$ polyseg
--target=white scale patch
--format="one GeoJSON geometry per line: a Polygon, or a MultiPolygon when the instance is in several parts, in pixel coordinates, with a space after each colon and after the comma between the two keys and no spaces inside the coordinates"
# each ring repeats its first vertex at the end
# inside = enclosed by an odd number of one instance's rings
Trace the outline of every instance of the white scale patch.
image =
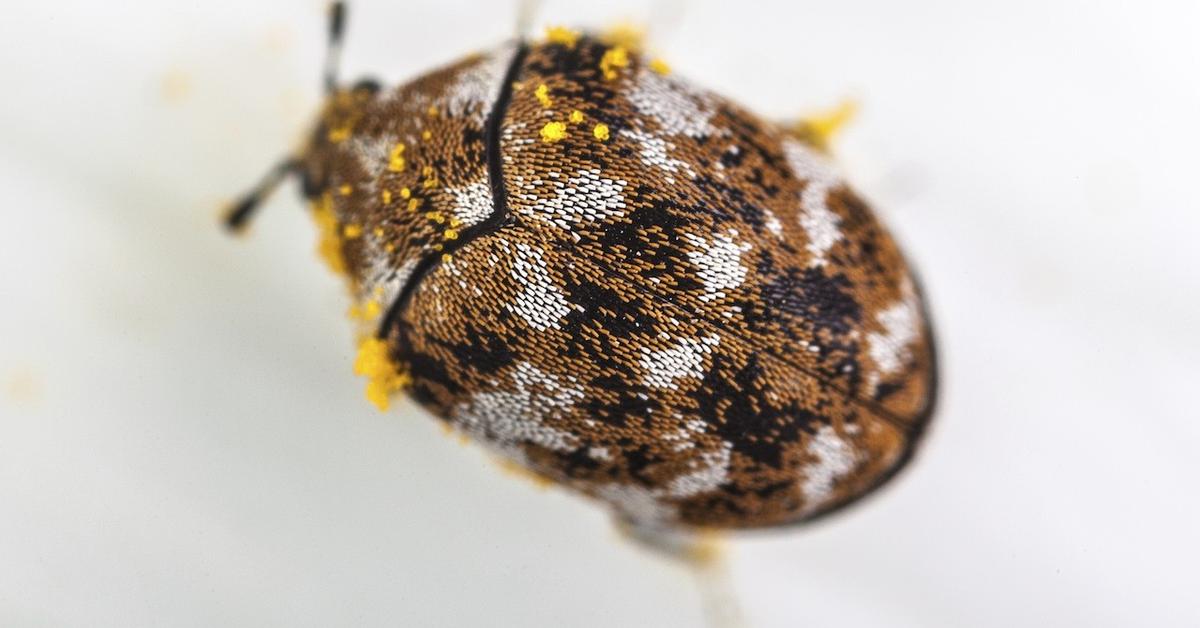
{"type": "Polygon", "coordinates": [[[795,176],[806,182],[801,198],[802,211],[798,220],[808,236],[807,250],[813,256],[809,266],[822,266],[827,263],[826,256],[829,250],[843,236],[839,229],[840,219],[828,206],[827,200],[829,191],[842,183],[836,171],[827,159],[799,141],[788,139],[783,144],[785,156],[795,176]]]}
{"type": "Polygon", "coordinates": [[[642,380],[645,385],[654,388],[673,388],[677,379],[686,378],[702,378],[704,373],[703,368],[704,357],[719,344],[720,338],[716,334],[701,339],[683,338],[676,345],[666,349],[654,350],[642,347],[639,363],[644,371],[642,380]]]}
{"type": "Polygon", "coordinates": [[[506,307],[522,318],[531,326],[540,332],[552,328],[558,328],[558,321],[572,310],[563,293],[553,284],[541,250],[522,243],[515,243],[516,251],[512,274],[515,280],[525,288],[513,303],[506,307]]]}
{"type": "Polygon", "coordinates": [[[741,285],[745,279],[748,269],[741,262],[741,255],[752,248],[751,244],[735,242],[738,231],[732,228],[727,234],[719,234],[710,242],[699,236],[691,234],[683,234],[689,243],[697,248],[687,251],[688,258],[699,269],[697,274],[705,286],[705,294],[700,296],[700,300],[707,302],[726,298],[726,290],[731,290],[741,285]]]}
{"type": "Polygon", "coordinates": [[[772,234],[779,238],[783,238],[783,228],[782,224],[776,215],[768,209],[764,209],[764,214],[766,217],[765,226],[772,234]]]}
{"type": "MultiPolygon", "coordinates": [[[[660,137],[638,130],[630,130],[624,132],[622,136],[637,142],[639,146],[639,153],[642,163],[648,166],[655,167],[672,174],[684,169],[690,178],[695,178],[696,174],[691,165],[684,161],[670,157],[667,150],[675,148],[673,144],[660,137]]],[[[669,176],[664,179],[670,184],[675,183],[675,179],[669,176]]]]}
{"type": "Polygon", "coordinates": [[[368,195],[375,196],[378,192],[378,181],[385,171],[389,163],[389,154],[399,138],[394,134],[386,133],[376,138],[369,138],[357,135],[351,137],[351,152],[360,167],[368,173],[367,188],[368,195]]]}
{"type": "Polygon", "coordinates": [[[537,194],[521,193],[519,198],[536,204],[520,212],[548,222],[568,231],[572,226],[588,222],[596,222],[623,215],[626,205],[622,192],[627,185],[627,181],[602,177],[599,168],[579,170],[576,175],[561,182],[557,173],[548,173],[549,182],[540,179],[527,184],[521,179],[516,184],[523,189],[535,189],[548,183],[556,189],[554,198],[547,200],[540,199],[537,194]]]}
{"type": "Polygon", "coordinates": [[[690,87],[687,83],[674,77],[658,73],[643,66],[628,97],[639,113],[655,120],[661,128],[664,135],[684,135],[695,138],[713,135],[716,129],[710,124],[715,111],[713,98],[708,94],[690,87]]]}
{"type": "Polygon", "coordinates": [[[898,302],[877,313],[876,319],[883,328],[883,332],[872,332],[867,335],[868,352],[878,370],[869,374],[868,383],[870,390],[874,392],[882,375],[892,374],[900,371],[911,357],[910,345],[921,336],[921,314],[918,302],[910,280],[906,279],[901,287],[902,297],[898,302]]]}
{"type": "Polygon", "coordinates": [[[444,97],[444,107],[451,116],[462,116],[470,113],[474,121],[482,126],[485,122],[487,115],[499,95],[501,84],[515,51],[512,45],[507,45],[487,55],[483,59],[458,74],[458,80],[449,87],[444,97]]]}
{"type": "Polygon", "coordinates": [[[576,437],[570,433],[547,426],[542,421],[570,408],[584,396],[582,389],[570,376],[564,378],[542,371],[528,362],[519,362],[511,375],[511,388],[473,394],[470,401],[457,406],[454,416],[456,423],[473,436],[496,447],[506,454],[519,458],[519,450],[515,446],[525,443],[531,443],[556,451],[569,451],[578,446],[576,437]]]}
{"type": "Polygon", "coordinates": [[[453,216],[467,225],[474,225],[481,222],[491,215],[493,208],[493,201],[491,188],[485,176],[479,180],[467,185],[451,188],[447,188],[446,192],[454,198],[453,216]]]}
{"type": "Polygon", "coordinates": [[[733,443],[722,442],[719,449],[702,453],[694,459],[691,471],[678,475],[665,487],[652,489],[637,485],[611,484],[600,487],[596,492],[597,496],[614,505],[619,512],[638,526],[656,527],[671,523],[677,517],[677,509],[670,499],[683,499],[715,490],[728,481],[729,467],[733,443]]]}
{"type": "Polygon", "coordinates": [[[667,487],[667,494],[676,498],[685,498],[704,493],[716,489],[728,480],[728,470],[732,449],[732,444],[724,441],[720,450],[702,453],[697,462],[699,468],[689,473],[675,477],[667,487]]]}
{"type": "Polygon", "coordinates": [[[419,261],[419,257],[414,257],[407,260],[398,268],[393,269],[390,265],[391,261],[381,250],[382,246],[372,237],[371,242],[372,252],[369,256],[372,261],[371,266],[365,274],[362,291],[363,297],[374,297],[376,292],[380,292],[376,301],[384,305],[392,303],[413,273],[419,261]]]}
{"type": "Polygon", "coordinates": [[[856,458],[853,447],[837,435],[836,430],[829,426],[823,426],[812,438],[806,448],[806,452],[817,460],[803,468],[804,479],[801,487],[805,499],[804,513],[814,512],[826,504],[831,495],[835,482],[855,468],[856,458]]]}

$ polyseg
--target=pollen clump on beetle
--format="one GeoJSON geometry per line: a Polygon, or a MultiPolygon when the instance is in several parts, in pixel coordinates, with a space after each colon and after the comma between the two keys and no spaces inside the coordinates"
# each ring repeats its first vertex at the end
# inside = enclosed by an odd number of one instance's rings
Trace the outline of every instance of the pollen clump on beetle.
{"type": "Polygon", "coordinates": [[[411,376],[397,365],[390,357],[386,341],[372,337],[366,337],[360,343],[357,356],[354,363],[354,373],[368,379],[365,391],[367,399],[382,411],[389,409],[391,395],[404,389],[411,383],[411,376]]]}
{"type": "Polygon", "coordinates": [[[347,271],[345,262],[342,252],[342,242],[337,218],[333,210],[333,201],[331,195],[326,193],[313,203],[313,216],[318,232],[318,238],[317,251],[319,256],[335,274],[345,275],[347,271]]]}
{"type": "Polygon", "coordinates": [[[605,123],[597,123],[593,129],[593,136],[600,141],[607,141],[610,137],[610,129],[605,123]]]}
{"type": "Polygon", "coordinates": [[[616,46],[606,51],[602,57],[599,66],[603,75],[606,80],[612,80],[618,77],[618,69],[628,67],[630,62],[628,52],[626,48],[622,46],[616,46]]]}
{"type": "Polygon", "coordinates": [[[561,26],[550,26],[545,29],[546,36],[549,42],[563,45],[568,48],[574,48],[580,36],[580,32],[561,26]]]}
{"type": "Polygon", "coordinates": [[[653,71],[661,75],[669,75],[671,71],[669,64],[661,58],[654,58],[649,64],[649,68],[653,71]]]}
{"type": "Polygon", "coordinates": [[[646,39],[646,28],[629,20],[615,24],[604,31],[600,36],[600,40],[606,44],[636,51],[641,49],[646,39]]]}
{"type": "Polygon", "coordinates": [[[347,315],[351,320],[365,322],[373,322],[382,312],[382,305],[377,299],[369,299],[361,304],[355,304],[351,306],[347,312],[347,315]]]}
{"type": "Polygon", "coordinates": [[[545,83],[539,85],[535,92],[535,96],[539,102],[543,107],[548,108],[552,106],[552,101],[549,95],[549,88],[545,83]]]}
{"type": "Polygon", "coordinates": [[[561,140],[567,138],[567,128],[565,123],[561,122],[549,122],[541,129],[540,134],[543,142],[548,143],[553,143],[561,140]]]}
{"type": "Polygon", "coordinates": [[[392,149],[389,154],[389,170],[393,172],[404,172],[406,165],[404,154],[406,147],[404,143],[397,143],[392,149]]]}
{"type": "Polygon", "coordinates": [[[579,110],[573,110],[569,116],[569,122],[577,124],[583,122],[585,117],[583,113],[579,110]]]}

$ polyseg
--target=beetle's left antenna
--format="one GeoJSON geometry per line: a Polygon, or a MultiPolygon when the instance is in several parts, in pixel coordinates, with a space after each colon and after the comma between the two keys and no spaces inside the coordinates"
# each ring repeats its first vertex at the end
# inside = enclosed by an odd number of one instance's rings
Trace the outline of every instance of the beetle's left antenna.
{"type": "Polygon", "coordinates": [[[338,1],[331,4],[330,9],[327,54],[324,75],[324,86],[327,93],[336,92],[338,63],[340,58],[344,31],[346,10],[344,2],[338,1]]]}
{"type": "MultiPolygon", "coordinates": [[[[289,157],[274,166],[253,189],[234,205],[225,218],[225,226],[232,231],[239,231],[244,228],[255,211],[288,175],[298,172],[299,162],[293,157],[289,157]]],[[[343,38],[346,10],[344,2],[338,1],[330,4],[327,56],[324,71],[324,87],[329,94],[337,90],[337,69],[343,38]]]]}
{"type": "Polygon", "coordinates": [[[225,217],[225,225],[229,230],[237,232],[243,229],[254,212],[260,205],[278,186],[286,176],[296,171],[298,164],[295,159],[288,158],[275,166],[265,175],[263,179],[234,206],[225,217]]]}

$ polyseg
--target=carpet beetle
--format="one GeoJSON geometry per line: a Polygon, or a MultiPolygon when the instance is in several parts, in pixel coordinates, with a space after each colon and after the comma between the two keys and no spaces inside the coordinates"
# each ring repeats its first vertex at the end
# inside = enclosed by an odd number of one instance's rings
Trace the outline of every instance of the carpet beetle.
{"type": "Polygon", "coordinates": [[[822,146],[822,123],[791,127],[767,121],[673,74],[663,61],[645,59],[634,48],[564,28],[550,28],[539,40],[509,42],[392,88],[369,81],[339,86],[333,73],[343,9],[334,5],[326,102],[304,150],[279,166],[228,216],[231,228],[242,226],[262,198],[289,173],[300,177],[318,227],[320,256],[348,282],[362,339],[354,368],[367,378],[367,397],[381,408],[403,390],[448,425],[544,479],[600,500],[624,522],[645,529],[769,527],[806,521],[848,504],[877,488],[906,463],[932,412],[936,375],[931,329],[917,281],[893,239],[833,166],[822,146]]]}

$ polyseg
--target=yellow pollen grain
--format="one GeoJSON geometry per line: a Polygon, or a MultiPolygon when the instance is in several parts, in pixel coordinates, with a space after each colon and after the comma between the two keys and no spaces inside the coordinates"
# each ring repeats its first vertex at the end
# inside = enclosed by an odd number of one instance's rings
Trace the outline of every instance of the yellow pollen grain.
{"type": "Polygon", "coordinates": [[[436,211],[430,211],[425,213],[425,218],[433,221],[439,224],[443,224],[445,222],[445,218],[440,212],[435,210],[436,211]]]}
{"type": "Polygon", "coordinates": [[[858,107],[855,101],[848,99],[843,101],[833,108],[801,120],[798,131],[815,143],[818,148],[826,149],[835,135],[847,125],[857,112],[858,107]]]}
{"type": "Polygon", "coordinates": [[[608,126],[603,123],[597,123],[593,129],[593,136],[600,141],[607,141],[610,137],[610,131],[608,126]]]}
{"type": "Polygon", "coordinates": [[[549,88],[545,83],[539,85],[535,92],[535,96],[541,105],[546,108],[551,107],[552,101],[549,95],[549,88]]]}
{"type": "Polygon", "coordinates": [[[437,117],[439,113],[438,109],[435,105],[431,105],[426,112],[429,117],[437,117]]]}
{"type": "Polygon", "coordinates": [[[561,140],[567,137],[567,131],[566,124],[562,122],[549,122],[541,129],[540,134],[544,143],[553,143],[561,140]]]}
{"type": "Polygon", "coordinates": [[[442,244],[443,243],[434,243],[431,247],[431,248],[436,251],[440,251],[444,248],[442,244]]]}
{"type": "Polygon", "coordinates": [[[381,227],[375,227],[373,230],[373,235],[378,238],[384,237],[385,233],[384,229],[381,227]]]}
{"type": "Polygon", "coordinates": [[[386,252],[390,254],[394,252],[396,248],[394,244],[390,243],[387,243],[384,248],[386,252]]]}
{"type": "Polygon", "coordinates": [[[455,217],[451,217],[449,223],[451,227],[456,228],[462,225],[462,221],[455,217]]]}
{"type": "Polygon", "coordinates": [[[332,205],[332,198],[327,192],[313,203],[313,218],[317,225],[318,237],[317,252],[319,256],[335,274],[344,275],[346,271],[346,265],[341,251],[342,243],[339,233],[337,217],[334,213],[332,205]]]}
{"type": "Polygon", "coordinates": [[[415,211],[419,209],[422,204],[422,199],[416,198],[410,198],[407,205],[409,211],[415,211]]]}
{"type": "Polygon", "coordinates": [[[351,320],[369,322],[377,318],[382,313],[382,305],[378,300],[370,299],[360,305],[356,304],[351,306],[346,314],[351,320]]]}
{"type": "Polygon", "coordinates": [[[389,409],[391,395],[402,390],[411,383],[411,377],[391,360],[386,342],[373,337],[367,337],[360,343],[358,353],[354,363],[354,373],[368,378],[365,392],[369,401],[382,411],[389,409]]]}
{"type": "Polygon", "coordinates": [[[669,64],[659,57],[650,62],[649,66],[652,71],[664,76],[670,74],[671,70],[669,64]]]}
{"type": "Polygon", "coordinates": [[[411,195],[411,190],[407,187],[401,187],[400,194],[401,198],[405,199],[409,199],[411,195]]]}
{"type": "Polygon", "coordinates": [[[600,36],[601,42],[614,46],[620,46],[630,50],[640,50],[646,38],[646,28],[631,21],[623,21],[615,24],[604,31],[600,36]]]}
{"type": "Polygon", "coordinates": [[[459,235],[457,230],[453,229],[447,229],[443,234],[443,239],[448,240],[456,240],[459,235]]]}
{"type": "Polygon", "coordinates": [[[617,69],[628,67],[629,63],[628,51],[622,46],[616,46],[605,52],[600,62],[600,69],[605,79],[610,80],[615,79],[618,75],[617,69]]]}
{"type": "Polygon", "coordinates": [[[348,239],[355,239],[361,236],[363,231],[361,226],[356,224],[348,224],[343,227],[342,233],[344,237],[348,239]]]}
{"type": "Polygon", "coordinates": [[[348,196],[352,193],[353,189],[350,185],[343,185],[339,187],[339,194],[343,196],[348,196]]]}
{"type": "Polygon", "coordinates": [[[422,132],[422,138],[423,140],[427,140],[431,139],[432,135],[431,131],[427,130],[426,130],[422,132]]]}
{"type": "Polygon", "coordinates": [[[349,126],[343,126],[330,129],[327,134],[328,141],[332,143],[341,143],[350,137],[352,130],[349,126]]]}
{"type": "Polygon", "coordinates": [[[550,43],[554,43],[561,44],[568,48],[574,48],[580,36],[580,32],[561,26],[551,26],[546,28],[545,33],[547,38],[550,43]]]}
{"type": "Polygon", "coordinates": [[[446,263],[451,261],[452,259],[452,255],[448,253],[444,253],[441,259],[443,263],[446,263]]]}
{"type": "Polygon", "coordinates": [[[381,194],[382,202],[385,204],[390,204],[392,200],[392,194],[390,190],[384,189],[381,194]]]}
{"type": "Polygon", "coordinates": [[[573,110],[569,117],[569,122],[577,124],[583,122],[584,118],[584,114],[578,110],[573,110]]]}
{"type": "Polygon", "coordinates": [[[390,151],[389,158],[389,170],[393,172],[403,172],[406,166],[406,162],[403,156],[406,147],[403,143],[399,143],[390,151]]]}

